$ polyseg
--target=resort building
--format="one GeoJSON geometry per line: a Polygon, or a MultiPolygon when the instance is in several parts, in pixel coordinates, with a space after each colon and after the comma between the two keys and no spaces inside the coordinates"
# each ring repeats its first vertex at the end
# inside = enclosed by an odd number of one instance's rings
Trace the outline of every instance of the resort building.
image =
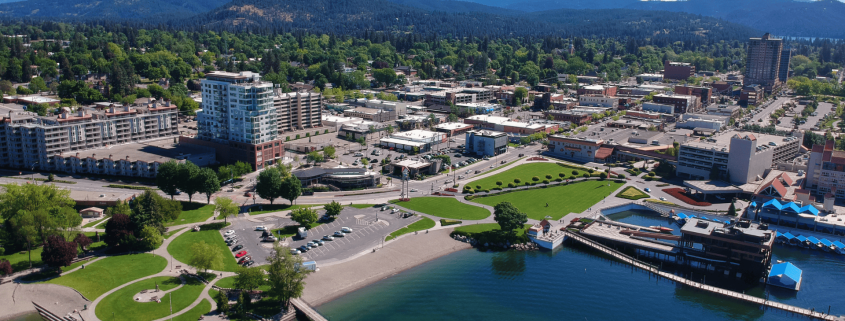
{"type": "Polygon", "coordinates": [[[815,144],[811,151],[807,165],[807,171],[805,183],[805,188],[822,197],[827,194],[838,199],[845,199],[845,151],[840,151],[834,150],[834,140],[829,140],[823,145],[815,144]]]}

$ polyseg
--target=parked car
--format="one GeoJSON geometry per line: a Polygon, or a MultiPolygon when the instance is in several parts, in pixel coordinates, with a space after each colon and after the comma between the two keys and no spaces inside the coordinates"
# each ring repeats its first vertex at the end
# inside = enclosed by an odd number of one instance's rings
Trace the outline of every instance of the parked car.
{"type": "Polygon", "coordinates": [[[325,235],[322,239],[322,240],[329,241],[333,241],[334,239],[334,237],[330,235],[325,235]]]}
{"type": "Polygon", "coordinates": [[[266,227],[264,226],[256,226],[255,229],[257,231],[266,231],[266,227]]]}
{"type": "Polygon", "coordinates": [[[302,253],[306,252],[311,249],[309,248],[311,247],[305,246],[307,245],[303,245],[298,248],[298,250],[302,253]]]}
{"type": "Polygon", "coordinates": [[[296,249],[291,249],[290,252],[292,255],[297,255],[303,253],[300,250],[296,249]]]}
{"type": "Polygon", "coordinates": [[[242,249],[243,247],[243,245],[239,245],[235,246],[232,250],[234,252],[235,252],[242,249]]]}
{"type": "Polygon", "coordinates": [[[399,209],[393,208],[395,209],[392,209],[391,213],[394,213],[399,212],[399,209]]]}
{"type": "Polygon", "coordinates": [[[340,231],[337,231],[333,233],[333,236],[338,237],[343,237],[346,235],[340,231]]]}
{"type": "Polygon", "coordinates": [[[342,227],[341,230],[342,232],[347,233],[351,233],[354,231],[350,228],[346,227],[342,227]]]}
{"type": "Polygon", "coordinates": [[[251,193],[249,192],[245,192],[244,195],[246,197],[252,197],[251,193]]]}
{"type": "Polygon", "coordinates": [[[252,258],[249,256],[245,256],[241,258],[238,262],[239,263],[243,263],[248,261],[252,258]]]}
{"type": "Polygon", "coordinates": [[[231,235],[235,233],[235,231],[233,230],[229,230],[225,232],[225,235],[231,235]]]}
{"type": "Polygon", "coordinates": [[[319,246],[323,246],[325,243],[321,240],[314,240],[311,242],[319,246]]]}
{"type": "Polygon", "coordinates": [[[236,258],[240,258],[246,255],[247,255],[247,251],[244,250],[239,252],[235,255],[236,258]]]}

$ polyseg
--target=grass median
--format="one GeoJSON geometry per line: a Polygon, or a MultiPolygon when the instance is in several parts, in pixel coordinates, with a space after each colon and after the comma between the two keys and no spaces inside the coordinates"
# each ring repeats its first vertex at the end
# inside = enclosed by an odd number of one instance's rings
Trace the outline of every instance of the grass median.
{"type": "Polygon", "coordinates": [[[170,305],[175,313],[186,308],[198,298],[204,288],[205,284],[194,278],[186,277],[184,286],[169,293],[159,295],[161,303],[135,301],[133,297],[143,290],[154,290],[157,284],[163,292],[181,286],[181,279],[174,277],[157,277],[139,281],[117,291],[103,299],[97,306],[95,312],[97,317],[102,320],[111,320],[114,316],[115,320],[134,321],[140,321],[153,320],[170,316],[170,305]]]}
{"type": "Polygon", "coordinates": [[[395,200],[390,202],[408,209],[443,218],[463,220],[477,220],[484,219],[492,214],[486,209],[466,204],[450,197],[415,197],[406,202],[395,200]]]}
{"type": "Polygon", "coordinates": [[[167,262],[165,258],[156,255],[143,253],[145,254],[131,254],[109,257],[86,265],[85,268],[66,275],[44,282],[67,286],[77,290],[88,299],[92,301],[104,293],[114,288],[130,281],[160,272],[166,268],[167,262]]]}
{"type": "Polygon", "coordinates": [[[478,185],[483,190],[500,186],[496,184],[497,180],[502,182],[501,188],[508,187],[508,183],[514,183],[515,179],[519,179],[521,183],[516,185],[521,185],[532,180],[535,176],[539,177],[540,181],[547,179],[545,175],[550,175],[553,177],[549,180],[560,178],[559,173],[562,173],[566,176],[562,179],[573,178],[572,170],[576,170],[580,174],[586,173],[585,169],[562,165],[552,162],[538,162],[519,165],[504,172],[471,182],[465,185],[471,186],[474,190],[478,185]]]}
{"type": "Polygon", "coordinates": [[[211,303],[206,299],[204,299],[196,306],[190,310],[178,316],[171,319],[174,321],[195,321],[200,319],[200,317],[210,312],[212,308],[211,303]]]}
{"type": "Polygon", "coordinates": [[[430,229],[436,226],[436,222],[427,217],[423,217],[422,219],[398,230],[390,234],[386,237],[385,241],[391,240],[399,236],[417,231],[420,231],[430,229]]]}
{"type": "Polygon", "coordinates": [[[548,216],[555,220],[559,219],[569,213],[579,213],[583,212],[611,194],[624,184],[606,180],[590,180],[571,184],[520,191],[516,191],[493,196],[473,198],[472,202],[493,206],[502,202],[510,202],[531,219],[541,220],[548,216]]]}
{"type": "Polygon", "coordinates": [[[206,230],[208,231],[186,232],[182,234],[175,239],[168,245],[167,250],[176,260],[186,264],[190,261],[192,256],[191,249],[191,245],[203,241],[207,244],[218,246],[223,253],[223,265],[220,271],[236,272],[239,266],[235,260],[232,252],[226,244],[220,232],[216,230],[206,230]]]}

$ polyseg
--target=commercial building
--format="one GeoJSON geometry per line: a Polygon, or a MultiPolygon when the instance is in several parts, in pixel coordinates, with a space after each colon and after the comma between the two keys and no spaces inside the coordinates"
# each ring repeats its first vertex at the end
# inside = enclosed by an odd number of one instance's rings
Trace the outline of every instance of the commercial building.
{"type": "Polygon", "coordinates": [[[712,105],[705,108],[706,113],[710,115],[727,116],[732,118],[736,118],[740,116],[741,107],[737,105],[712,105]]]}
{"type": "Polygon", "coordinates": [[[467,132],[473,129],[475,127],[471,124],[469,124],[454,122],[449,123],[444,123],[436,125],[435,128],[436,131],[445,133],[449,137],[462,134],[467,132]]]}
{"type": "Polygon", "coordinates": [[[779,74],[781,67],[781,59],[783,48],[783,43],[782,39],[773,38],[768,32],[760,38],[750,38],[747,49],[746,68],[744,75],[744,84],[749,85],[754,84],[759,85],[768,92],[782,83],[779,78],[779,74]]]}
{"type": "Polygon", "coordinates": [[[845,151],[834,150],[834,140],[829,140],[823,145],[815,144],[811,151],[807,165],[807,174],[805,182],[805,188],[810,190],[818,195],[823,196],[829,193],[837,199],[841,199],[845,198],[845,151]]]}
{"type": "Polygon", "coordinates": [[[522,135],[528,135],[541,132],[550,133],[556,131],[560,126],[556,124],[548,124],[530,123],[513,121],[506,117],[483,115],[475,115],[464,119],[464,123],[475,125],[476,128],[482,129],[486,129],[522,135]]]}
{"type": "Polygon", "coordinates": [[[681,144],[678,158],[677,175],[682,178],[697,180],[705,180],[710,179],[711,171],[716,170],[721,178],[729,175],[728,180],[734,184],[745,184],[760,179],[765,176],[766,169],[771,169],[774,164],[792,159],[798,154],[804,134],[796,131],[792,136],[780,136],[756,133],[730,131],[715,135],[705,140],[692,141],[681,144]]]}
{"type": "Polygon", "coordinates": [[[701,105],[699,98],[694,96],[673,94],[659,94],[653,96],[653,101],[657,103],[673,105],[675,114],[682,114],[690,112],[694,112],[699,110],[701,105]]]}
{"type": "Polygon", "coordinates": [[[508,136],[506,133],[486,130],[478,130],[474,131],[470,131],[466,133],[465,149],[465,153],[472,154],[482,157],[485,156],[493,156],[505,153],[508,147],[508,136]]]}
{"type": "Polygon", "coordinates": [[[711,101],[712,91],[710,87],[691,86],[683,85],[676,85],[674,91],[675,94],[682,95],[687,95],[699,97],[702,104],[707,104],[711,101]]]}
{"type": "Polygon", "coordinates": [[[327,185],[336,187],[341,189],[362,188],[376,187],[380,182],[380,177],[377,173],[368,171],[364,168],[331,168],[313,167],[308,169],[293,172],[292,174],[298,178],[301,182],[303,187],[307,187],[317,185],[327,185]]]}
{"type": "Polygon", "coordinates": [[[676,62],[668,61],[668,60],[664,62],[664,74],[663,72],[664,79],[679,80],[685,80],[689,78],[694,76],[695,72],[695,66],[688,63],[676,62]]]}
{"type": "Polygon", "coordinates": [[[740,95],[739,102],[740,104],[751,105],[757,104],[759,101],[763,99],[763,88],[758,85],[747,85],[742,88],[740,95]]]}
{"type": "Polygon", "coordinates": [[[618,108],[618,98],[600,95],[583,95],[579,97],[579,105],[583,106],[600,107],[604,107],[614,109],[614,110],[618,108]]]}
{"type": "Polygon", "coordinates": [[[655,82],[662,82],[664,78],[664,74],[648,73],[644,73],[636,76],[636,77],[641,79],[642,81],[655,82]]]}
{"type": "Polygon", "coordinates": [[[545,93],[539,97],[535,97],[534,107],[543,110],[567,110],[572,108],[578,105],[578,100],[568,97],[565,95],[559,94],[545,93]]]}
{"type": "Polygon", "coordinates": [[[396,102],[373,99],[360,98],[355,100],[355,104],[366,107],[366,108],[386,110],[395,112],[397,116],[407,115],[408,111],[407,108],[407,104],[402,102],[396,102]]]}
{"type": "Polygon", "coordinates": [[[602,149],[603,140],[599,139],[585,138],[571,138],[560,135],[552,135],[548,137],[549,142],[548,149],[549,153],[553,156],[583,162],[590,162],[598,160],[602,160],[610,156],[613,150],[612,148],[606,148],[602,149]]]}
{"type": "Polygon", "coordinates": [[[580,95],[594,95],[607,96],[611,97],[616,96],[617,92],[617,86],[597,85],[589,85],[578,88],[577,93],[580,95]]]}
{"type": "Polygon", "coordinates": [[[783,48],[782,52],[781,50],[780,64],[778,72],[778,78],[781,83],[786,83],[789,77],[789,67],[791,60],[792,51],[791,48],[783,48]]]}
{"type": "Polygon", "coordinates": [[[642,110],[645,111],[665,114],[669,114],[671,115],[675,113],[675,106],[672,104],[664,104],[652,102],[642,102],[642,110]]]}
{"type": "Polygon", "coordinates": [[[380,139],[380,145],[385,148],[411,151],[417,148],[419,152],[425,152],[430,151],[432,146],[438,144],[446,142],[447,138],[445,133],[428,131],[426,130],[413,130],[405,132],[395,133],[388,137],[380,139]]]}
{"type": "Polygon", "coordinates": [[[356,140],[363,138],[367,141],[378,139],[388,136],[387,129],[389,126],[381,123],[364,120],[357,120],[343,123],[338,130],[338,137],[345,138],[349,138],[356,140]]]}
{"type": "Polygon", "coordinates": [[[764,225],[756,224],[746,220],[740,220],[734,223],[727,223],[713,222],[696,218],[690,218],[682,227],[680,244],[684,252],[705,259],[710,264],[738,273],[749,279],[759,279],[760,275],[766,272],[771,262],[772,247],[775,239],[775,230],[770,230],[764,225]]]}
{"type": "Polygon", "coordinates": [[[676,124],[676,128],[695,129],[709,129],[713,131],[718,131],[728,125],[730,117],[726,116],[696,114],[695,114],[684,114],[676,124]]]}
{"type": "Polygon", "coordinates": [[[344,111],[344,117],[352,117],[359,118],[370,121],[379,122],[383,122],[390,121],[398,119],[397,116],[396,111],[371,108],[360,107],[344,111]]]}
{"type": "Polygon", "coordinates": [[[553,120],[558,121],[566,121],[575,124],[579,126],[586,124],[592,120],[592,113],[578,111],[566,110],[549,110],[544,112],[544,117],[548,117],[551,116],[553,120]]]}

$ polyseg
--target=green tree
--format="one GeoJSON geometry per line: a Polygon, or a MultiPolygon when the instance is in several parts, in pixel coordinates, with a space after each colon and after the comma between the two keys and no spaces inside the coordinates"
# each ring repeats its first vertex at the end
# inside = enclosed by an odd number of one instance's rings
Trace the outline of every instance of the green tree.
{"type": "Polygon", "coordinates": [[[169,161],[159,166],[157,175],[156,176],[156,184],[158,188],[173,199],[175,194],[178,192],[180,164],[174,161],[169,161]]]}
{"type": "Polygon", "coordinates": [[[335,149],[333,146],[326,146],[323,150],[323,157],[328,160],[334,158],[336,150],[335,149]]]}
{"type": "Polygon", "coordinates": [[[145,226],[141,231],[139,235],[139,239],[137,243],[140,249],[146,251],[150,251],[154,250],[158,248],[162,245],[164,239],[158,229],[151,226],[145,226]]]}
{"type": "Polygon", "coordinates": [[[220,290],[222,291],[218,291],[214,298],[217,304],[217,311],[221,313],[225,313],[228,312],[229,308],[229,301],[228,297],[225,292],[225,290],[220,290]]]}
{"type": "Polygon", "coordinates": [[[521,212],[513,205],[509,202],[502,202],[494,206],[494,219],[500,226],[501,230],[509,234],[513,235],[515,229],[521,229],[527,221],[527,215],[521,212]]]}
{"type": "Polygon", "coordinates": [[[53,184],[26,184],[20,185],[12,183],[4,185],[0,198],[0,218],[5,221],[3,225],[5,232],[3,236],[4,246],[9,252],[17,251],[25,247],[32,247],[26,243],[37,244],[43,242],[48,234],[58,234],[61,230],[75,228],[74,222],[65,217],[67,212],[73,210],[75,203],[70,197],[70,191],[59,188],[53,184]],[[35,232],[35,238],[31,239],[22,234],[24,228],[32,228],[35,232]]]}
{"type": "Polygon", "coordinates": [[[238,204],[234,202],[231,198],[222,196],[215,199],[215,210],[218,215],[218,220],[220,217],[224,218],[224,223],[227,222],[227,218],[237,214],[239,210],[238,204]]]}
{"type": "Polygon", "coordinates": [[[121,200],[117,200],[115,205],[106,209],[103,213],[107,216],[110,217],[115,214],[131,215],[131,207],[130,209],[129,203],[121,200]]]}
{"type": "Polygon", "coordinates": [[[731,203],[728,210],[728,215],[731,216],[737,216],[737,211],[734,203],[732,201],[731,203]]]}
{"type": "Polygon", "coordinates": [[[198,192],[205,194],[207,197],[207,204],[210,204],[210,198],[212,194],[218,192],[220,189],[220,183],[218,179],[217,175],[212,169],[208,168],[201,169],[196,178],[199,188],[198,192]]]}
{"type": "Polygon", "coordinates": [[[179,166],[178,178],[177,183],[177,188],[188,195],[190,203],[192,200],[192,196],[200,191],[201,187],[200,183],[202,182],[197,179],[197,177],[200,171],[200,168],[191,162],[185,162],[179,166]]]}
{"type": "Polygon", "coordinates": [[[317,212],[309,207],[302,207],[304,208],[299,208],[292,211],[290,215],[292,220],[296,222],[301,226],[308,228],[314,223],[316,223],[318,218],[317,212]]]}
{"type": "Polygon", "coordinates": [[[191,257],[188,264],[198,270],[202,270],[206,271],[210,269],[217,269],[223,267],[223,252],[216,246],[201,241],[191,245],[191,257]]]}
{"type": "Polygon", "coordinates": [[[520,105],[523,103],[524,99],[528,97],[528,92],[526,88],[522,87],[519,87],[514,90],[513,101],[513,105],[520,105]]]}
{"type": "Polygon", "coordinates": [[[373,77],[378,83],[386,86],[392,84],[396,81],[397,76],[395,71],[391,68],[384,68],[382,69],[377,69],[372,72],[373,77]]]}
{"type": "Polygon", "coordinates": [[[283,311],[289,307],[291,299],[297,298],[301,296],[303,292],[305,284],[304,280],[312,270],[301,268],[303,261],[302,256],[293,256],[290,252],[288,248],[276,245],[273,250],[275,254],[268,257],[268,279],[270,287],[268,294],[279,302],[283,311]]]}
{"type": "Polygon", "coordinates": [[[311,151],[313,152],[309,152],[306,156],[306,158],[308,162],[314,162],[315,164],[324,160],[323,155],[315,151],[311,151]]]}
{"type": "Polygon", "coordinates": [[[265,278],[264,270],[260,268],[256,267],[252,268],[245,268],[243,267],[238,269],[234,280],[234,284],[235,288],[242,290],[249,291],[253,291],[266,283],[265,278]]]}
{"type": "Polygon", "coordinates": [[[341,212],[342,211],[342,207],[340,203],[338,202],[333,200],[332,202],[324,206],[325,211],[326,209],[326,214],[329,216],[334,217],[338,216],[341,212]]]}
{"type": "Polygon", "coordinates": [[[262,171],[258,176],[255,191],[261,198],[269,200],[271,205],[275,199],[281,197],[281,194],[283,181],[278,168],[274,167],[270,167],[262,171]]]}
{"type": "Polygon", "coordinates": [[[134,227],[134,231],[135,235],[140,235],[144,227],[149,226],[153,227],[161,233],[165,232],[164,222],[175,220],[181,212],[181,205],[178,201],[168,200],[153,191],[148,190],[135,198],[130,204],[131,212],[130,218],[134,227]]]}
{"type": "Polygon", "coordinates": [[[291,175],[283,181],[280,195],[282,198],[286,199],[293,205],[295,200],[302,194],[301,182],[295,175],[291,175]]]}

